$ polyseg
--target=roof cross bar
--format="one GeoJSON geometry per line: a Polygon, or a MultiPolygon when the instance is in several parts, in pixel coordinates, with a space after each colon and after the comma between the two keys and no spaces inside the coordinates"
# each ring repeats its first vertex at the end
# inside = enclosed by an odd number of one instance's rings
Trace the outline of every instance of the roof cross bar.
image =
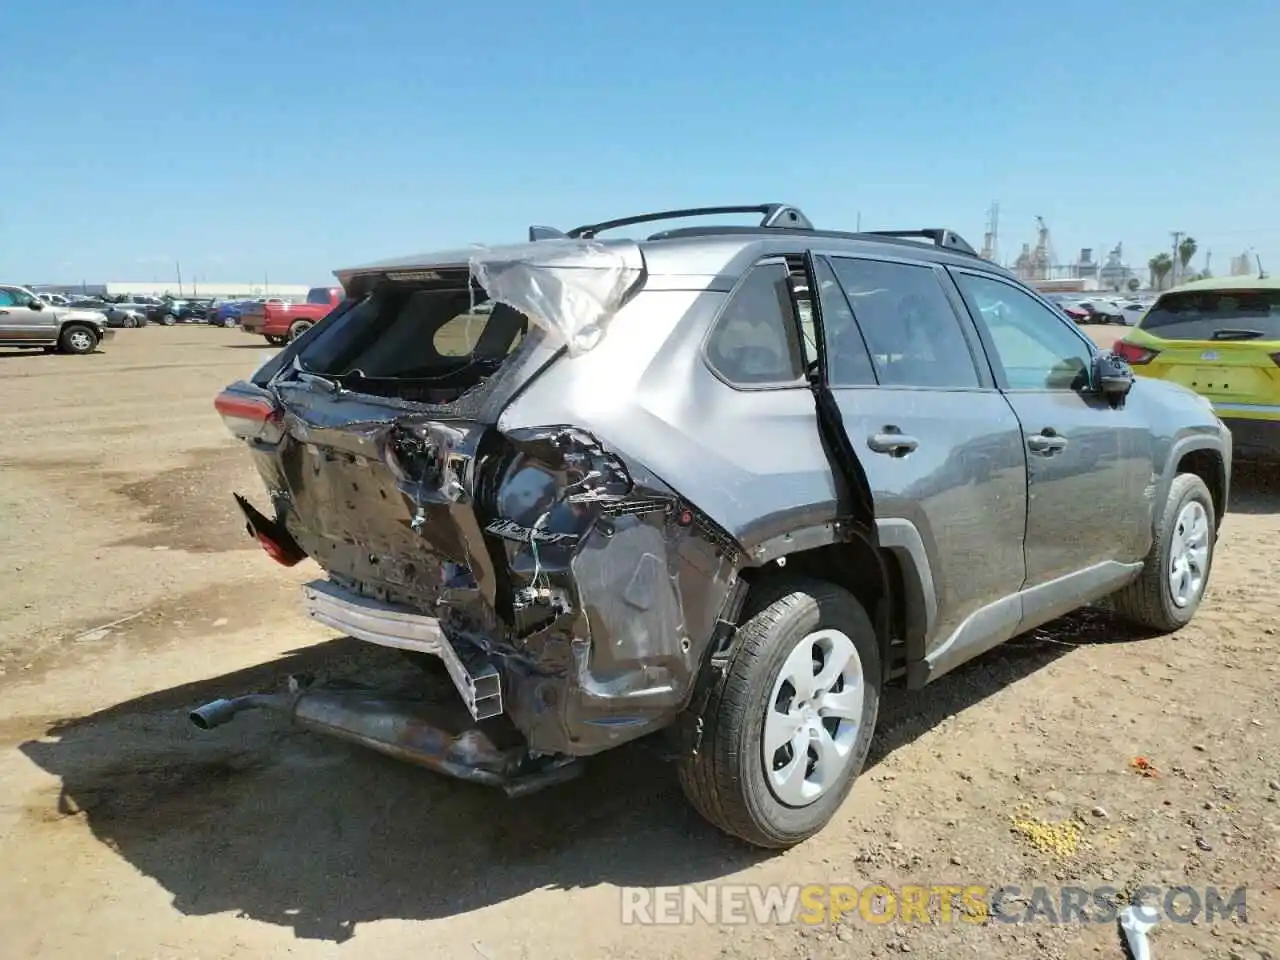
{"type": "MultiPolygon", "coordinates": [[[[622,218],[577,227],[561,235],[574,239],[592,238],[604,231],[637,224],[699,216],[708,216],[743,213],[757,213],[763,215],[758,227],[765,228],[786,228],[812,230],[814,226],[798,208],[786,204],[770,203],[770,204],[705,207],[664,211],[622,218]]],[[[530,228],[530,240],[549,238],[555,235],[548,227],[530,228]]]]}
{"type": "Polygon", "coordinates": [[[911,238],[928,239],[937,247],[976,256],[978,255],[976,250],[958,234],[953,231],[943,228],[930,228],[915,230],[884,230],[864,231],[867,235],[895,238],[911,238]]]}

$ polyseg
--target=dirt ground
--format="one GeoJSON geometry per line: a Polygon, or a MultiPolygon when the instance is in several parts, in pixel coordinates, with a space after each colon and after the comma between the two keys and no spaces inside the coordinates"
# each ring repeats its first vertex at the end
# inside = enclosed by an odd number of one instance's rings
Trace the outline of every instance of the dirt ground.
{"type": "Polygon", "coordinates": [[[1120,958],[1115,923],[874,924],[853,916],[830,926],[714,924],[644,927],[621,923],[621,887],[687,884],[928,884],[1115,887],[1121,900],[1140,885],[1247,888],[1247,920],[1159,924],[1152,935],[1156,958],[1280,956],[1280,707],[1276,650],[1280,592],[1280,490],[1259,470],[1238,473],[1207,601],[1194,624],[1175,636],[1140,640],[1099,612],[1079,614],[1009,643],[920,693],[888,692],[870,767],[835,822],[819,837],[783,855],[764,856],[727,841],[686,809],[670,770],[642,749],[602,757],[582,779],[518,802],[288,728],[276,717],[251,715],[204,733],[186,723],[186,710],[214,697],[266,687],[287,671],[393,669],[381,652],[333,635],[300,615],[297,586],[315,567],[279,568],[242,534],[230,492],[261,493],[258,479],[211,409],[213,393],[269,356],[269,349],[235,330],[184,327],[125,330],[95,356],[0,355],[0,777],[0,956],[125,958],[396,957],[488,958],[849,957],[1120,958]]]}

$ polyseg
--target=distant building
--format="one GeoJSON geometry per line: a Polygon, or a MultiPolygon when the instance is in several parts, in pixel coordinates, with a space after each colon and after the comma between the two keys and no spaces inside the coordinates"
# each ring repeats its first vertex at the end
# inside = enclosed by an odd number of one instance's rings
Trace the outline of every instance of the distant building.
{"type": "MultiPolygon", "coordinates": [[[[180,286],[175,282],[125,282],[109,281],[102,283],[59,284],[34,284],[31,288],[37,292],[60,293],[66,295],[81,294],[91,296],[172,296],[176,298],[202,298],[251,299],[268,296],[303,299],[311,287],[297,284],[284,284],[204,282],[184,283],[180,286]]],[[[326,286],[335,285],[331,280],[326,286]]]]}
{"type": "Polygon", "coordinates": [[[1072,293],[1095,292],[1099,291],[1099,285],[1096,277],[1069,277],[1053,279],[1032,279],[1027,281],[1032,288],[1042,293],[1072,293]]]}
{"type": "Polygon", "coordinates": [[[1107,260],[1098,273],[1100,288],[1116,291],[1122,291],[1127,289],[1135,275],[1134,271],[1122,261],[1122,243],[1118,243],[1108,254],[1107,260]]]}
{"type": "Polygon", "coordinates": [[[1082,248],[1077,262],[1071,266],[1071,273],[1073,277],[1084,279],[1097,277],[1099,272],[1099,266],[1093,259],[1093,248],[1082,248]]]}
{"type": "Polygon", "coordinates": [[[1257,269],[1254,259],[1247,250],[1238,256],[1231,258],[1230,265],[1230,276],[1246,276],[1255,273],[1257,269]]]}

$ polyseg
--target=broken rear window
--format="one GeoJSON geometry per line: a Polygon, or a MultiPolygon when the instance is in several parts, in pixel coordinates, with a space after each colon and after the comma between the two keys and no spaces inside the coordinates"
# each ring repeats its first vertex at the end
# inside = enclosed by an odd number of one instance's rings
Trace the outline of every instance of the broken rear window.
{"type": "Polygon", "coordinates": [[[421,387],[437,387],[444,392],[441,401],[457,395],[484,381],[524,339],[529,329],[527,317],[505,304],[477,304],[465,273],[460,273],[455,284],[384,283],[319,333],[297,356],[306,371],[338,378],[351,390],[408,397],[401,385],[412,383],[421,387]]]}
{"type": "Polygon", "coordinates": [[[1138,325],[1164,339],[1184,340],[1249,339],[1280,340],[1280,289],[1204,291],[1189,291],[1167,294],[1159,299],[1138,325]]]}

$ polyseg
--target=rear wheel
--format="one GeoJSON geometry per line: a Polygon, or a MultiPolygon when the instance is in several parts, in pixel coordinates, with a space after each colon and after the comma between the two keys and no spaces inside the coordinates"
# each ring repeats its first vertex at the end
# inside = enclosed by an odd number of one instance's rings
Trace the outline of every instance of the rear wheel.
{"type": "Polygon", "coordinates": [[[223,317],[221,324],[224,328],[231,328],[236,326],[236,320],[232,317],[223,317]]]}
{"type": "Polygon", "coordinates": [[[171,326],[176,324],[176,318],[171,314],[165,314],[161,319],[162,325],[171,326]]]}
{"type": "Polygon", "coordinates": [[[98,344],[98,337],[96,332],[89,327],[77,324],[71,324],[64,328],[60,335],[58,344],[61,351],[70,354],[87,354],[92,352],[98,344]]]}
{"type": "Polygon", "coordinates": [[[790,847],[819,832],[830,820],[849,792],[866,759],[878,712],[881,667],[877,637],[867,612],[850,593],[828,582],[797,579],[769,585],[749,609],[724,680],[708,703],[699,751],[682,759],[679,778],[687,798],[703,817],[724,831],[757,846],[775,849],[790,847]]]}
{"type": "Polygon", "coordinates": [[[288,339],[291,341],[297,339],[313,326],[312,322],[305,320],[297,320],[289,327],[288,339]]]}
{"type": "Polygon", "coordinates": [[[1216,516],[1211,494],[1203,480],[1195,474],[1180,474],[1174,480],[1141,576],[1112,597],[1112,606],[1121,617],[1142,628],[1163,633],[1173,632],[1186,625],[1195,615],[1208,583],[1216,537],[1216,516]]]}

